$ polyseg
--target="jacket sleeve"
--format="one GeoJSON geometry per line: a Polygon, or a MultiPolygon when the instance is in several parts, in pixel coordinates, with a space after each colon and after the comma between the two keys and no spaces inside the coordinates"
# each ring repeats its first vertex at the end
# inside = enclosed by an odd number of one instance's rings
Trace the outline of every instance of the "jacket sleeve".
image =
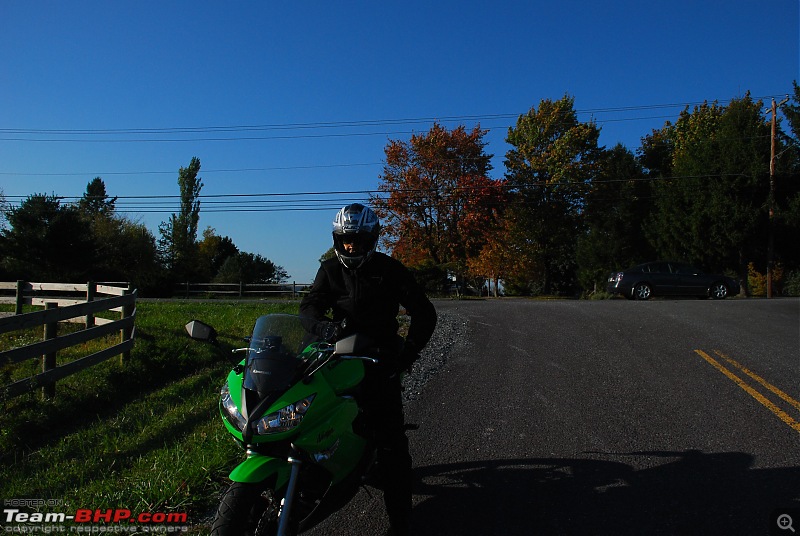
{"type": "Polygon", "coordinates": [[[404,282],[402,286],[403,292],[400,303],[406,310],[411,319],[409,330],[406,341],[412,345],[417,352],[423,349],[433,335],[437,322],[437,314],[435,308],[426,295],[423,288],[416,281],[412,273],[407,268],[402,268],[404,282]]]}
{"type": "Polygon", "coordinates": [[[301,301],[299,311],[302,325],[307,331],[316,335],[321,336],[326,324],[330,319],[326,317],[326,313],[333,306],[334,298],[331,293],[329,277],[322,264],[316,275],[315,279],[309,292],[301,301]]]}

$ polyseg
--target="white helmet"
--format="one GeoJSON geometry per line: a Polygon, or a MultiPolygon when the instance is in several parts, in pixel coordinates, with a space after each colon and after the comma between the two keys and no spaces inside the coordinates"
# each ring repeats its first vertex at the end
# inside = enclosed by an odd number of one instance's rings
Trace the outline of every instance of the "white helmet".
{"type": "Polygon", "coordinates": [[[343,207],[336,215],[333,222],[333,238],[335,254],[341,263],[348,269],[355,270],[362,266],[372,255],[376,249],[381,226],[378,218],[372,210],[358,203],[354,203],[343,207]],[[344,242],[351,243],[355,242],[359,246],[356,252],[350,254],[344,247],[344,242]]]}

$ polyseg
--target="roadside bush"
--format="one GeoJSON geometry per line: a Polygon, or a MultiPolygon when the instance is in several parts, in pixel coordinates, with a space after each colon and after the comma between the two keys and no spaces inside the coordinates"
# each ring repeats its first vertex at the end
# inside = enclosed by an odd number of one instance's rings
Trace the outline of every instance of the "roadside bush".
{"type": "MultiPolygon", "coordinates": [[[[756,270],[754,263],[748,263],[748,285],[752,296],[767,296],[767,276],[756,270]]],[[[774,294],[781,294],[781,289],[783,285],[783,268],[780,264],[776,264],[773,270],[772,279],[774,294]]]]}
{"type": "Polygon", "coordinates": [[[800,296],[800,270],[796,270],[789,273],[786,279],[783,289],[783,294],[787,296],[800,296]]]}

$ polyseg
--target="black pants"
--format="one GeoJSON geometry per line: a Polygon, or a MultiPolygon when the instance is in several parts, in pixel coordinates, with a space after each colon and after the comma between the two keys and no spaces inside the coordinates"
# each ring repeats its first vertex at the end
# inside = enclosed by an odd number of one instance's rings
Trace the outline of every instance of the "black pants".
{"type": "Polygon", "coordinates": [[[373,432],[377,450],[378,462],[384,481],[384,501],[392,528],[407,530],[410,520],[412,505],[412,461],[409,451],[408,439],[405,434],[401,384],[399,374],[392,377],[391,372],[379,366],[367,366],[366,376],[362,385],[361,400],[367,424],[373,432]]]}

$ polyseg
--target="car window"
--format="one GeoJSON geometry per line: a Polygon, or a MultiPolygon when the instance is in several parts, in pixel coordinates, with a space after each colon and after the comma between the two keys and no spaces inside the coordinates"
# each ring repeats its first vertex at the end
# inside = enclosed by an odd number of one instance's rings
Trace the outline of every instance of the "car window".
{"type": "Polygon", "coordinates": [[[672,265],[674,273],[685,275],[690,275],[699,274],[702,272],[698,269],[690,265],[682,264],[674,264],[672,265]]]}
{"type": "Polygon", "coordinates": [[[654,273],[670,273],[669,265],[666,263],[651,263],[649,272],[654,273]]]}

